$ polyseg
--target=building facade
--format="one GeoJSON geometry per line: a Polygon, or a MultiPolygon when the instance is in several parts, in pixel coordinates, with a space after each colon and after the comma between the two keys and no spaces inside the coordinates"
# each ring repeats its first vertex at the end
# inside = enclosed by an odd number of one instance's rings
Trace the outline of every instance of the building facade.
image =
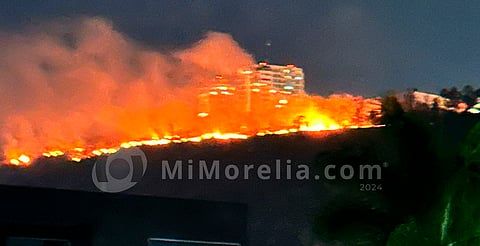
{"type": "Polygon", "coordinates": [[[292,64],[286,65],[279,65],[269,64],[265,62],[261,62],[254,66],[253,77],[253,86],[261,86],[265,85],[280,93],[289,94],[301,94],[305,93],[305,83],[303,69],[296,66],[292,64]]]}
{"type": "Polygon", "coordinates": [[[234,75],[217,75],[207,88],[202,88],[199,94],[199,111],[198,116],[205,117],[216,111],[224,112],[233,110],[250,112],[256,108],[268,107],[268,105],[278,108],[284,107],[290,96],[301,95],[305,94],[305,82],[303,69],[292,64],[288,65],[275,65],[264,62],[260,62],[247,70],[239,71],[239,73],[234,75]]]}
{"type": "Polygon", "coordinates": [[[440,96],[440,95],[422,92],[414,90],[415,91],[409,91],[396,94],[395,96],[404,109],[408,111],[408,110],[429,109],[436,107],[442,109],[446,109],[449,99],[440,96]]]}

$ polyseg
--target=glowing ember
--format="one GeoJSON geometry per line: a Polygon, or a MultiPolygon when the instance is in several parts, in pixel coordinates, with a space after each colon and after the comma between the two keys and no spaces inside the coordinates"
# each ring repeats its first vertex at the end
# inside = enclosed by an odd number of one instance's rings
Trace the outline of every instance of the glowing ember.
{"type": "Polygon", "coordinates": [[[23,154],[21,155],[16,159],[12,159],[10,160],[10,164],[15,165],[27,165],[29,164],[31,159],[29,159],[31,158],[27,156],[23,154]]]}

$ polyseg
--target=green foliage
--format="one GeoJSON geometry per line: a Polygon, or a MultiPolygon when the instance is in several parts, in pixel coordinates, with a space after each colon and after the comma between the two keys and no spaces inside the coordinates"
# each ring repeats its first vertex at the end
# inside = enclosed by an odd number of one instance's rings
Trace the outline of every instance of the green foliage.
{"type": "Polygon", "coordinates": [[[412,245],[433,246],[437,246],[440,244],[434,238],[428,235],[424,230],[425,229],[423,226],[419,226],[414,218],[410,218],[407,222],[398,226],[390,235],[388,241],[386,245],[389,246],[408,246],[412,245]]]}
{"type": "Polygon", "coordinates": [[[448,184],[434,206],[428,212],[428,214],[410,218],[406,223],[400,225],[390,234],[387,246],[416,245],[465,246],[480,245],[480,196],[478,196],[478,189],[480,186],[480,123],[477,123],[465,140],[461,154],[465,160],[465,165],[450,178],[447,183],[448,184]]]}
{"type": "Polygon", "coordinates": [[[480,166],[480,141],[479,143],[480,137],[480,123],[477,123],[472,129],[466,139],[465,139],[461,154],[465,158],[466,164],[467,165],[475,165],[480,166]]]}

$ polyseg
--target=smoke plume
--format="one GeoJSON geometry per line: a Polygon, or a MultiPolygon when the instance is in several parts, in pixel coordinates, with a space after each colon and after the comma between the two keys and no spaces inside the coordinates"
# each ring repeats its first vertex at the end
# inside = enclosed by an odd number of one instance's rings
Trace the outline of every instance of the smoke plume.
{"type": "Polygon", "coordinates": [[[143,47],[116,30],[109,21],[101,18],[81,18],[73,20],[63,20],[34,27],[14,33],[0,32],[0,135],[0,146],[6,158],[17,157],[21,154],[38,155],[44,150],[89,145],[99,145],[151,136],[156,133],[171,134],[186,127],[187,122],[190,129],[196,128],[191,126],[195,112],[196,88],[208,86],[215,74],[230,74],[253,64],[253,58],[238,46],[231,36],[221,33],[210,32],[200,41],[189,48],[170,52],[159,52],[143,47]]]}

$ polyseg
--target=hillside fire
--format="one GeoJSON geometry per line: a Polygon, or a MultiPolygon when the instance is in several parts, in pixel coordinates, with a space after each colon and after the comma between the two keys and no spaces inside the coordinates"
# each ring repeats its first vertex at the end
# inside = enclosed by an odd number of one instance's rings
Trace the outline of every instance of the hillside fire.
{"type": "Polygon", "coordinates": [[[284,66],[272,65],[262,62],[256,65],[251,57],[227,34],[211,33],[188,49],[165,53],[148,50],[129,40],[102,19],[95,18],[47,27],[46,31],[2,37],[0,41],[6,48],[6,54],[0,61],[6,63],[8,69],[0,71],[0,89],[8,95],[0,99],[1,105],[7,105],[1,109],[1,139],[0,144],[4,163],[15,165],[28,165],[39,156],[52,157],[62,156],[77,162],[87,158],[116,152],[120,148],[147,145],[151,146],[187,142],[199,142],[206,139],[228,140],[275,134],[337,130],[353,127],[373,127],[369,119],[370,112],[381,110],[377,100],[348,95],[333,95],[326,98],[305,93],[303,71],[293,65],[284,66]],[[268,78],[269,73],[278,80],[268,78]]]}

